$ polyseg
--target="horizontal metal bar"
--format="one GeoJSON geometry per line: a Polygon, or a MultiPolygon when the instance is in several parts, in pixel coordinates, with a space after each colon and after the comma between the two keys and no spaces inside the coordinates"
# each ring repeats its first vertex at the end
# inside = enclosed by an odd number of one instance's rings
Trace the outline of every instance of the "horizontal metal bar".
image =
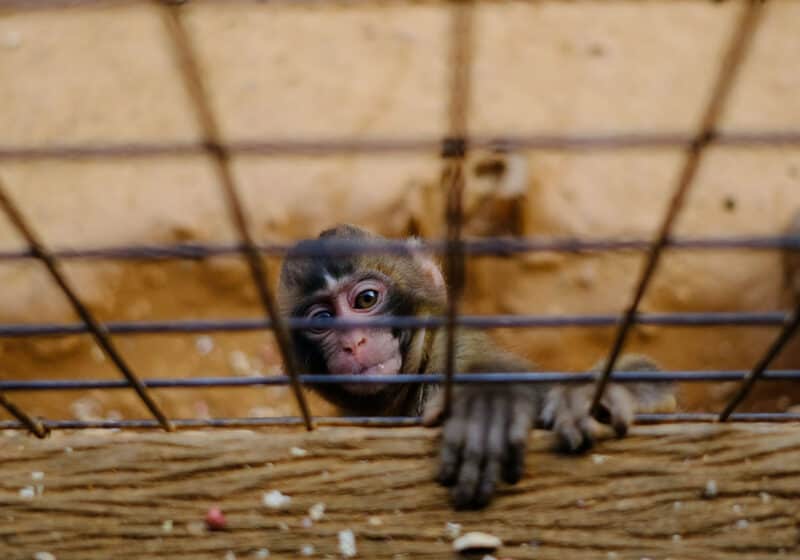
{"type": "MultiPolygon", "coordinates": [[[[187,429],[212,428],[247,428],[285,426],[303,427],[303,419],[299,417],[274,417],[254,418],[191,419],[176,419],[172,421],[175,427],[187,429]]],[[[145,419],[133,419],[131,420],[101,420],[91,421],[69,420],[50,420],[41,422],[48,430],[73,429],[159,429],[158,421],[145,419]]],[[[362,427],[384,427],[417,426],[422,424],[420,417],[315,417],[314,421],[316,426],[362,427]]],[[[643,414],[635,416],[635,422],[639,424],[688,423],[694,422],[711,423],[716,421],[718,415],[709,413],[678,413],[676,414],[643,414]]],[[[796,413],[735,413],[729,419],[734,422],[800,422],[800,414],[796,413]]],[[[0,421],[0,429],[25,429],[24,425],[15,421],[0,421]]]]}
{"type": "MultiPolygon", "coordinates": [[[[178,428],[226,428],[247,427],[292,426],[304,427],[304,420],[300,417],[265,417],[261,418],[173,419],[173,425],[178,428]]],[[[92,420],[88,421],[74,420],[50,420],[41,422],[48,429],[150,429],[159,427],[157,422],[145,419],[132,419],[130,420],[92,420]]],[[[417,417],[314,417],[314,426],[413,426],[421,424],[421,419],[417,417]]],[[[17,429],[23,427],[19,422],[11,421],[1,421],[0,429],[17,429]]]]}
{"type": "MultiPolygon", "coordinates": [[[[643,239],[615,239],[541,238],[531,237],[527,238],[496,238],[466,239],[462,242],[465,255],[474,257],[483,256],[505,256],[536,252],[577,253],[607,251],[642,251],[648,249],[650,241],[643,239]]],[[[240,255],[243,249],[242,245],[230,243],[184,243],[165,245],[135,245],[77,249],[65,248],[51,252],[58,259],[148,260],[180,259],[197,260],[214,257],[240,255]]],[[[444,254],[447,250],[446,242],[431,240],[413,241],[387,239],[367,242],[342,240],[308,241],[301,248],[291,244],[258,244],[257,249],[265,256],[285,256],[288,251],[293,250],[292,258],[301,258],[325,256],[348,256],[356,254],[407,254],[413,251],[437,254],[444,254]]],[[[713,250],[743,249],[760,250],[800,250],[800,236],[712,236],[708,237],[678,237],[669,239],[666,247],[676,249],[713,250]]],[[[34,254],[28,249],[0,251],[0,260],[16,260],[34,258],[34,254]]]]}
{"type": "MultiPolygon", "coordinates": [[[[252,319],[144,321],[131,321],[109,322],[102,325],[112,335],[174,334],[192,334],[218,332],[239,332],[272,329],[272,323],[267,318],[252,319]]],[[[775,310],[774,312],[703,312],[650,313],[637,315],[637,324],[670,327],[741,326],[777,327],[784,324],[791,314],[775,310]]],[[[467,328],[526,328],[611,327],[618,323],[620,315],[612,314],[595,315],[512,315],[460,316],[457,320],[458,325],[467,328]]],[[[304,330],[314,328],[323,328],[331,330],[346,330],[356,328],[437,328],[445,325],[446,317],[429,317],[397,316],[358,320],[294,318],[286,322],[290,330],[304,330]]],[[[62,324],[0,324],[0,338],[40,336],[58,336],[86,334],[88,330],[85,325],[78,323],[62,324]]]]}
{"type": "MultiPolygon", "coordinates": [[[[476,134],[467,139],[471,147],[489,150],[589,151],[633,149],[673,149],[690,147],[695,137],[687,133],[642,132],[619,131],[606,133],[589,133],[572,135],[538,134],[493,136],[476,134]]],[[[438,153],[442,145],[442,137],[393,137],[389,138],[348,138],[314,139],[279,138],[250,141],[235,141],[225,144],[224,148],[233,155],[274,156],[320,156],[348,154],[438,153]]],[[[24,146],[10,145],[0,146],[0,160],[45,160],[120,159],[187,156],[199,156],[222,147],[211,143],[191,142],[162,142],[116,143],[111,141],[92,144],[54,144],[42,146],[24,146]]],[[[717,133],[711,140],[711,144],[722,146],[794,146],[800,144],[800,130],[750,130],[717,133]]]]}
{"type": "MultiPolygon", "coordinates": [[[[596,380],[596,372],[504,372],[491,373],[455,374],[454,381],[461,384],[484,383],[522,383],[531,384],[554,383],[584,383],[596,380]]],[[[683,371],[618,371],[613,373],[612,380],[619,382],[707,382],[740,381],[746,378],[748,370],[689,370],[683,371]]],[[[166,379],[143,379],[144,386],[155,389],[271,386],[287,385],[290,381],[288,376],[277,376],[176,378],[166,379]]],[[[438,384],[444,381],[443,374],[409,374],[390,376],[307,374],[299,377],[300,382],[308,385],[331,384],[438,384]]],[[[124,389],[129,387],[126,381],[77,379],[69,380],[4,380],[0,381],[0,392],[25,391],[80,390],[101,389],[124,389]]],[[[763,381],[800,380],[800,370],[772,370],[765,373],[763,381]]]]}
{"type": "MultiPolygon", "coordinates": [[[[641,424],[676,423],[707,422],[713,423],[718,421],[718,414],[714,413],[673,413],[671,414],[640,414],[635,416],[635,423],[641,424]]],[[[754,412],[752,413],[740,413],[734,414],[730,417],[730,421],[737,422],[800,422],[800,413],[780,412],[754,412]]]]}

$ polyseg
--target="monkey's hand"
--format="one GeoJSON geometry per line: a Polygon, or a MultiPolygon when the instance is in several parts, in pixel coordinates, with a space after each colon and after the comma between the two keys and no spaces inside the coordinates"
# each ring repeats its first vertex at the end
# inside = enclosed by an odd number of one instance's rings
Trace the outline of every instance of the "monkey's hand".
{"type": "Polygon", "coordinates": [[[590,413],[590,408],[595,389],[595,385],[561,385],[550,388],[545,397],[544,405],[539,419],[543,427],[553,430],[557,436],[559,449],[569,452],[584,452],[592,447],[601,430],[601,424],[610,425],[617,437],[625,436],[637,412],[675,410],[675,401],[672,391],[672,385],[668,383],[641,383],[626,385],[613,383],[608,385],[600,403],[599,413],[593,417],[590,413]]]}
{"type": "MultiPolygon", "coordinates": [[[[454,387],[451,410],[445,421],[442,435],[441,462],[438,479],[441,484],[451,487],[451,495],[457,508],[478,508],[487,505],[494,492],[497,479],[501,476],[504,481],[513,484],[519,480],[524,470],[525,445],[536,414],[537,390],[529,385],[463,385],[454,387]]],[[[427,404],[422,421],[427,425],[434,425],[441,422],[445,413],[443,391],[439,391],[427,404]]]]}

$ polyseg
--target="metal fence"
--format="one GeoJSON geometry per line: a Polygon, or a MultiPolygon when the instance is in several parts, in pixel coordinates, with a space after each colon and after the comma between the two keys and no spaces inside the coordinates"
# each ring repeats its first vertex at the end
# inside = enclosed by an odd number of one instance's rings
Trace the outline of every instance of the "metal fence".
{"type": "MultiPolygon", "coordinates": [[[[162,1],[164,18],[203,137],[199,143],[73,145],[0,147],[0,162],[14,160],[129,158],[206,154],[211,160],[240,242],[232,245],[186,244],[163,246],[132,246],[54,251],[44,245],[0,182],[0,205],[27,243],[27,250],[0,252],[0,260],[40,259],[82,321],[75,324],[0,325],[0,337],[47,336],[90,333],[125,380],[57,380],[0,381],[0,403],[17,421],[0,422],[0,428],[26,428],[41,438],[51,429],[218,427],[303,424],[310,430],[314,424],[343,425],[406,425],[420,422],[414,417],[357,417],[313,418],[300,387],[306,383],[443,383],[448,404],[454,383],[509,383],[595,382],[596,386],[592,406],[596,408],[609,381],[740,381],[739,389],[721,413],[644,414],[637,417],[638,422],[689,421],[800,421],[797,413],[734,413],[758,380],[800,380],[800,370],[767,371],[769,366],[800,326],[800,305],[791,312],[671,313],[642,313],[638,310],[665,249],[727,249],[800,250],[800,236],[754,237],[673,238],[672,227],[685,202],[706,149],[712,145],[800,145],[800,131],[743,131],[721,135],[716,126],[768,2],[745,0],[694,135],[653,133],[574,136],[539,135],[496,137],[481,137],[468,134],[474,9],[478,0],[444,1],[451,11],[449,129],[446,138],[345,139],[298,141],[269,140],[243,143],[223,143],[190,35],[185,29],[180,1],[162,1]],[[364,321],[285,319],[281,317],[267,282],[264,256],[284,255],[289,246],[256,243],[231,170],[231,158],[241,154],[368,154],[425,151],[439,149],[447,167],[446,238],[413,248],[444,255],[449,294],[447,314],[437,318],[396,317],[364,321]],[[468,241],[462,238],[464,161],[470,150],[482,148],[498,149],[615,150],[680,146],[686,153],[658,232],[653,240],[493,238],[468,241]],[[93,316],[63,273],[59,262],[66,259],[198,259],[239,253],[246,259],[264,312],[264,319],[117,322],[101,323],[93,316]],[[574,252],[645,250],[644,266],[623,315],[522,316],[464,316],[458,311],[464,284],[464,259],[477,255],[508,255],[538,251],[574,252]],[[378,326],[447,328],[447,370],[435,375],[407,375],[386,379],[339,375],[298,375],[288,331],[318,327],[343,329],[366,325],[378,326]],[[275,333],[286,375],[263,378],[140,379],[117,350],[111,335],[261,330],[270,328],[275,333]],[[580,327],[617,326],[604,370],[597,375],[554,372],[495,373],[460,375],[454,372],[455,327],[580,327]],[[613,372],[616,363],[634,324],[695,326],[760,325],[780,327],[779,334],[761,359],[748,371],[613,372]],[[196,419],[170,419],[151,397],[150,389],[282,385],[290,384],[302,415],[298,417],[196,419]],[[83,421],[39,419],[14,405],[5,394],[16,391],[40,391],[73,389],[134,390],[155,419],[83,421]]],[[[408,251],[409,245],[402,241],[360,243],[326,241],[325,246],[310,244],[298,256],[408,251]]],[[[113,4],[114,0],[0,0],[0,8],[34,9],[89,4],[113,4]]]]}

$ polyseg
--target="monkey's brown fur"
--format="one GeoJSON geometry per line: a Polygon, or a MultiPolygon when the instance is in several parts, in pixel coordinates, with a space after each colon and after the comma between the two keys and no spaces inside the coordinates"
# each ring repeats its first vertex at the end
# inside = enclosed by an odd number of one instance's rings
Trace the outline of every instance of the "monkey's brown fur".
{"type": "MultiPolygon", "coordinates": [[[[452,487],[456,506],[483,506],[490,500],[498,477],[514,484],[522,475],[525,443],[529,429],[536,423],[554,430],[563,449],[570,451],[586,450],[593,444],[598,422],[588,414],[593,391],[593,385],[551,385],[514,383],[510,384],[465,384],[454,387],[451,414],[445,419],[442,398],[435,387],[420,385],[386,384],[377,394],[357,394],[342,386],[327,384],[315,387],[322,395],[348,412],[357,414],[412,415],[424,414],[424,421],[430,425],[444,421],[442,459],[439,480],[452,487]]],[[[311,295],[335,284],[334,280],[359,273],[376,271],[390,280],[390,300],[383,315],[422,317],[443,315],[446,311],[447,290],[439,268],[429,257],[413,251],[407,254],[381,255],[367,253],[355,256],[302,257],[310,242],[301,242],[287,258],[282,269],[278,298],[285,316],[304,316],[311,295]]],[[[611,425],[619,436],[625,435],[636,411],[675,406],[669,385],[640,383],[627,386],[611,384],[603,397],[601,421],[611,425]]],[[[524,359],[497,347],[483,331],[458,330],[455,351],[455,370],[460,373],[533,371],[533,365],[524,359]]],[[[395,374],[424,373],[442,373],[446,368],[446,329],[392,329],[393,336],[398,338],[403,367],[395,374]]],[[[326,358],[310,337],[296,330],[293,335],[298,362],[304,373],[328,373],[326,358]]],[[[356,241],[367,245],[379,238],[352,226],[345,225],[323,232],[318,240],[322,245],[356,241]]],[[[653,370],[658,368],[646,357],[628,356],[620,360],[617,370],[653,370]]]]}

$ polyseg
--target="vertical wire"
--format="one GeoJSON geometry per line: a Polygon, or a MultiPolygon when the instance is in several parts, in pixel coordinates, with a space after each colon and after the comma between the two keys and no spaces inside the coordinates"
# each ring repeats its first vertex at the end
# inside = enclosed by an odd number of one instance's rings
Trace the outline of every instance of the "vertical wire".
{"type": "Polygon", "coordinates": [[[754,34],[761,12],[761,0],[748,0],[742,11],[701,121],[697,135],[689,148],[665,216],[656,238],[653,242],[637,285],[632,301],[623,316],[605,366],[597,382],[591,406],[592,415],[598,414],[601,400],[617,360],[621,352],[629,332],[636,319],[639,306],[656,269],[663,250],[668,243],[670,232],[696,176],[704,150],[714,137],[716,127],[731,89],[754,34]]]}
{"type": "Polygon", "coordinates": [[[172,39],[186,87],[191,98],[202,130],[204,146],[213,161],[218,180],[222,188],[227,208],[241,240],[241,251],[247,262],[264,311],[272,323],[273,330],[286,371],[291,381],[291,386],[307,429],[313,430],[313,420],[299,379],[289,332],[267,283],[266,266],[251,235],[248,220],[239,197],[231,166],[231,152],[221,141],[222,136],[211,108],[209,98],[189,35],[183,24],[179,5],[165,5],[165,19],[169,34],[172,39]]]}
{"type": "Polygon", "coordinates": [[[0,204],[12,223],[28,244],[32,254],[44,264],[52,278],[67,298],[76,313],[84,323],[94,337],[95,341],[127,380],[149,410],[166,431],[173,431],[172,423],[152,398],[147,388],[132,370],[113,344],[104,326],[100,324],[79,297],[61,270],[58,262],[40,240],[33,229],[8,195],[5,188],[4,184],[0,181],[0,204]]]}
{"type": "Polygon", "coordinates": [[[448,304],[446,320],[447,329],[444,396],[444,413],[449,414],[452,398],[453,377],[456,366],[455,348],[457,335],[456,326],[465,279],[465,258],[461,233],[463,220],[464,161],[468,147],[467,133],[470,98],[474,5],[471,0],[465,0],[452,5],[450,60],[451,75],[449,112],[449,136],[443,144],[443,155],[448,161],[446,171],[449,182],[447,189],[446,215],[447,233],[446,273],[448,284],[448,304]]]}

